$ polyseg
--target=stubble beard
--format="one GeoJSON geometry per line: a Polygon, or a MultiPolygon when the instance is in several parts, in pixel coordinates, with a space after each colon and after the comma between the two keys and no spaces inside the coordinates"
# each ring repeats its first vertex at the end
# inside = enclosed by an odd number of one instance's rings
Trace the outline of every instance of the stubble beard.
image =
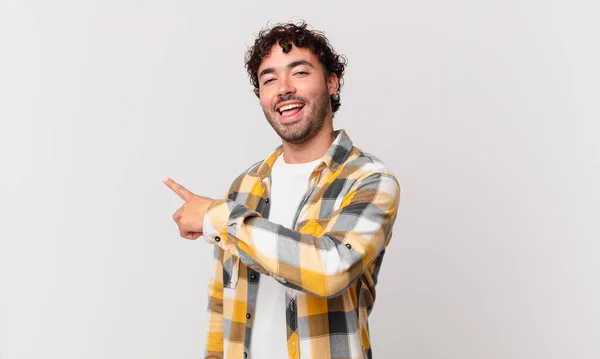
{"type": "Polygon", "coordinates": [[[268,111],[263,107],[263,112],[267,120],[280,138],[284,141],[294,144],[301,144],[311,139],[323,128],[328,111],[331,107],[331,103],[330,96],[325,86],[323,94],[313,101],[312,106],[299,97],[290,96],[282,99],[283,101],[296,100],[306,103],[303,111],[310,107],[310,113],[304,113],[302,118],[291,124],[280,124],[277,119],[278,113],[276,110],[268,111]]]}

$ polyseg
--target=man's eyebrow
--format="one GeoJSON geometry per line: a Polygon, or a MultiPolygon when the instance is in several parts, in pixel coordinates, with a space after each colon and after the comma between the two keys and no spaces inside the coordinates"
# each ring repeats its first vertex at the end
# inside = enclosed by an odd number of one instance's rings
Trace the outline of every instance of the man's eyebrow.
{"type": "Polygon", "coordinates": [[[260,78],[265,75],[271,73],[275,72],[273,68],[266,68],[262,70],[258,76],[258,78],[260,78]]]}
{"type": "Polygon", "coordinates": [[[314,66],[309,62],[305,60],[299,60],[297,61],[291,62],[287,67],[291,69],[292,68],[302,65],[307,65],[311,67],[312,68],[314,68],[314,66]]]}
{"type": "MultiPolygon", "coordinates": [[[[305,60],[298,60],[290,63],[286,66],[289,69],[299,66],[304,65],[306,65],[312,68],[314,68],[314,66],[309,62],[305,60]]],[[[274,68],[265,68],[259,73],[258,78],[260,78],[265,75],[274,72],[274,68]]]]}

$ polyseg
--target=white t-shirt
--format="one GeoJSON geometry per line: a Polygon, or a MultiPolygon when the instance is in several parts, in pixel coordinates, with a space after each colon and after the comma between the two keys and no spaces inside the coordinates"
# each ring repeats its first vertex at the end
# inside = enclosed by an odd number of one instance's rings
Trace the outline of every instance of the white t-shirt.
{"type": "MultiPolygon", "coordinates": [[[[285,287],[270,276],[261,275],[259,282],[251,341],[251,358],[257,359],[270,358],[288,358],[285,310],[285,287]]],[[[299,164],[287,164],[281,154],[272,167],[271,180],[271,189],[269,221],[290,228],[301,201],[308,190],[308,181],[311,173],[321,161],[321,159],[311,162],[299,164]]]]}

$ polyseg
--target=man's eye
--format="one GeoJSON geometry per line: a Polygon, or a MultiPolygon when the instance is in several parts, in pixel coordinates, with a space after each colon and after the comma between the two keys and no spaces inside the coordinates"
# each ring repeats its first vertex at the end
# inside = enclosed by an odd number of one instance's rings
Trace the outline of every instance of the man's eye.
{"type": "Polygon", "coordinates": [[[296,74],[301,75],[305,75],[309,73],[305,71],[298,71],[300,72],[296,72],[296,74]]]}
{"type": "Polygon", "coordinates": [[[272,79],[267,79],[263,84],[265,85],[275,80],[271,78],[272,79]]]}

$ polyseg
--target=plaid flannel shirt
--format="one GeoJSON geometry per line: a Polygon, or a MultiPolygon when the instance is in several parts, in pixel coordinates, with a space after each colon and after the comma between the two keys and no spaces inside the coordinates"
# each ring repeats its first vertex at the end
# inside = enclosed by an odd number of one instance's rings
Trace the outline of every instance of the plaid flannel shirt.
{"type": "Polygon", "coordinates": [[[309,179],[309,188],[296,214],[293,229],[269,222],[271,167],[282,152],[281,145],[264,161],[258,162],[234,180],[225,199],[213,201],[204,219],[204,238],[215,246],[215,271],[209,281],[209,328],[204,358],[249,358],[254,310],[260,275],[270,275],[286,287],[285,314],[287,325],[287,345],[289,358],[347,359],[372,358],[368,324],[368,318],[375,300],[375,289],[386,246],[390,240],[399,202],[400,186],[393,174],[381,161],[355,147],[343,129],[335,133],[336,138],[321,162],[314,170],[309,179]]]}

